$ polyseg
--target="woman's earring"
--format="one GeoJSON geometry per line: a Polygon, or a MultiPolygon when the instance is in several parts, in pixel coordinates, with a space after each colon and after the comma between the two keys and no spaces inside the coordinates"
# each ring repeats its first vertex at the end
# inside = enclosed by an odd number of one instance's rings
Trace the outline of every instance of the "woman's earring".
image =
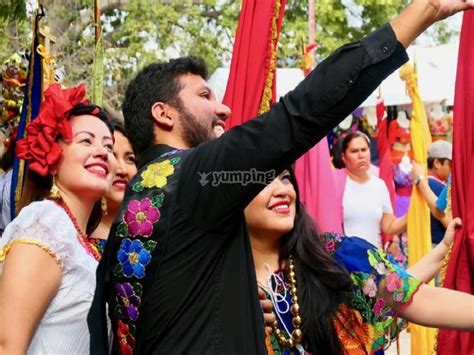
{"type": "Polygon", "coordinates": [[[54,200],[57,200],[61,199],[60,191],[58,187],[55,182],[55,180],[53,177],[53,183],[51,187],[49,197],[54,200]]]}
{"type": "Polygon", "coordinates": [[[102,215],[104,216],[108,214],[108,210],[107,201],[105,197],[102,197],[101,200],[101,207],[102,215]]]}

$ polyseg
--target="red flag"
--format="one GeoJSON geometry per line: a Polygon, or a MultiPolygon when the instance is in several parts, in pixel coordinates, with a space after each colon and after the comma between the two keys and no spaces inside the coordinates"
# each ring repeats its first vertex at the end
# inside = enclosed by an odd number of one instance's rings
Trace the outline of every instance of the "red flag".
{"type": "MultiPolygon", "coordinates": [[[[474,174],[472,163],[474,156],[474,50],[472,39],[474,35],[474,11],[464,13],[458,60],[454,113],[453,161],[452,174],[452,204],[453,216],[458,216],[462,218],[463,226],[461,230],[457,232],[444,283],[445,287],[473,294],[474,290],[474,174]]],[[[472,354],[474,347],[474,332],[446,330],[441,328],[438,340],[438,354],[442,355],[455,354],[472,354]]]]}
{"type": "MultiPolygon", "coordinates": [[[[388,139],[388,122],[383,98],[378,96],[376,105],[377,125],[378,130],[377,143],[380,158],[379,169],[379,176],[385,183],[389,192],[392,207],[395,207],[395,188],[393,174],[393,165],[391,159],[391,150],[390,143],[388,139]]],[[[384,243],[392,238],[382,233],[382,236],[384,243]]]]}
{"type": "Polygon", "coordinates": [[[223,102],[232,109],[232,114],[226,123],[228,128],[238,125],[254,117],[258,114],[263,103],[269,108],[269,103],[275,101],[276,54],[277,44],[281,27],[286,0],[261,1],[255,0],[243,0],[242,7],[234,45],[229,78],[223,102]]]}

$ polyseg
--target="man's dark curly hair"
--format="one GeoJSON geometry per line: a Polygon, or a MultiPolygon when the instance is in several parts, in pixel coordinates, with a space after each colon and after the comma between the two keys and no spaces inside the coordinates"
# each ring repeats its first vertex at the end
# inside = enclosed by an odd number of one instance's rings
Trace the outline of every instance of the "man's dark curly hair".
{"type": "Polygon", "coordinates": [[[155,143],[154,130],[154,122],[151,111],[153,104],[160,101],[180,108],[180,100],[178,95],[182,87],[179,79],[182,75],[191,74],[200,76],[206,80],[208,73],[206,64],[203,59],[194,57],[184,57],[182,58],[174,59],[164,63],[157,63],[151,64],[142,69],[132,81],[128,85],[122,107],[126,130],[135,152],[138,155],[155,143]]]}

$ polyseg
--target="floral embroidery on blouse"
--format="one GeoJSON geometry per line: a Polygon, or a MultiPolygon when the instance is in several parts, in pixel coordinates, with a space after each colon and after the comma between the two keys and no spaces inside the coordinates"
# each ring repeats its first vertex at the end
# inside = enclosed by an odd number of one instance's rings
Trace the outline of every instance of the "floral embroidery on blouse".
{"type": "Polygon", "coordinates": [[[320,237],[323,242],[325,246],[326,251],[331,257],[345,237],[342,234],[332,233],[327,232],[320,235],[320,237]]]}
{"type": "Polygon", "coordinates": [[[167,182],[167,178],[173,174],[175,170],[174,166],[180,161],[180,157],[175,157],[164,161],[156,163],[149,165],[147,169],[143,172],[142,172],[140,176],[142,179],[138,182],[133,185],[132,190],[136,192],[144,191],[144,188],[162,188],[166,186],[167,182]]]}
{"type": "MultiPolygon", "coordinates": [[[[384,254],[382,250],[359,238],[343,236],[339,234],[326,233],[320,236],[327,253],[333,257],[335,261],[343,265],[350,274],[353,283],[353,287],[348,306],[341,305],[333,320],[342,346],[347,355],[372,354],[388,345],[404,327],[405,323],[397,320],[390,307],[388,307],[384,299],[378,296],[378,289],[380,285],[385,286],[396,302],[403,303],[409,302],[420,285],[419,281],[415,279],[404,270],[399,267],[394,260],[384,254]]],[[[270,334],[274,354],[284,354],[285,350],[276,341],[270,334]]]]}
{"type": "Polygon", "coordinates": [[[122,240],[117,255],[119,262],[114,269],[115,276],[124,276],[128,278],[133,277],[140,279],[145,276],[145,267],[151,262],[151,253],[155,248],[158,242],[150,240],[144,243],[139,240],[131,240],[127,238],[122,240]]]}
{"type": "Polygon", "coordinates": [[[340,341],[343,346],[345,355],[365,355],[371,352],[370,345],[373,340],[373,326],[363,322],[362,317],[359,312],[350,308],[343,304],[339,308],[334,319],[334,325],[340,341]]]}
{"type": "Polygon", "coordinates": [[[129,325],[118,320],[118,325],[117,334],[118,342],[122,355],[133,355],[133,350],[135,346],[135,339],[134,337],[135,329],[134,325],[129,325]]]}
{"type": "Polygon", "coordinates": [[[409,302],[421,283],[399,267],[394,260],[387,257],[382,250],[359,238],[342,238],[338,235],[325,234],[323,238],[326,246],[331,245],[330,240],[334,240],[336,250],[332,253],[336,260],[341,261],[350,273],[353,284],[352,294],[350,304],[351,308],[358,311],[362,317],[363,321],[371,326],[373,333],[372,351],[380,350],[390,343],[391,339],[403,329],[404,323],[398,322],[392,310],[386,303],[384,299],[378,296],[378,289],[382,284],[391,295],[395,302],[404,303],[409,302]]]}

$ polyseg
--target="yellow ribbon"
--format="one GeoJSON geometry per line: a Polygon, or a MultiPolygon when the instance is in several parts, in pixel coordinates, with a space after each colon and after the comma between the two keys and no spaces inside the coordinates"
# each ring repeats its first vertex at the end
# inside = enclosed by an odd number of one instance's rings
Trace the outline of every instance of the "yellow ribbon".
{"type": "Polygon", "coordinates": [[[37,46],[37,52],[43,59],[43,64],[42,62],[44,77],[50,85],[51,84],[56,82],[54,76],[55,73],[54,68],[54,63],[56,56],[48,53],[46,47],[41,44],[37,46]]]}

